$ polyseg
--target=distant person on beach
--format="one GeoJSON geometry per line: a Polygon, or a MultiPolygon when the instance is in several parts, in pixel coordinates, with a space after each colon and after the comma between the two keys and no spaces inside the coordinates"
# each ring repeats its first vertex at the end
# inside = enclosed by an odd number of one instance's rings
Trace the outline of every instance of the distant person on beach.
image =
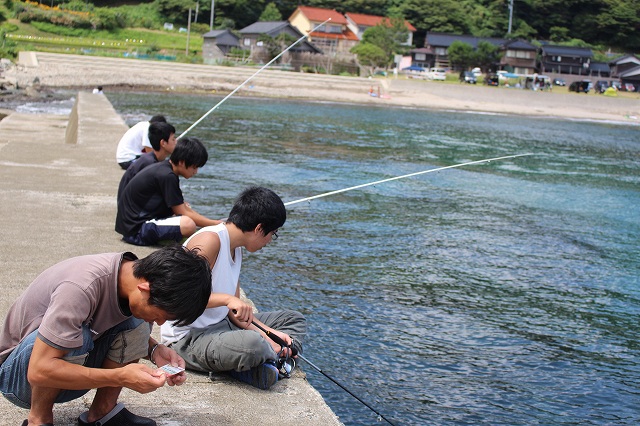
{"type": "Polygon", "coordinates": [[[262,389],[267,389],[277,382],[279,375],[277,363],[281,356],[291,354],[289,349],[280,347],[255,326],[254,322],[293,346],[298,352],[302,354],[302,340],[306,333],[306,321],[300,312],[287,310],[254,314],[251,306],[241,300],[239,278],[242,260],[242,249],[252,252],[258,251],[277,238],[277,231],[286,221],[286,209],[279,196],[269,189],[261,187],[250,187],[239,195],[225,223],[201,229],[184,243],[186,248],[198,250],[208,261],[212,269],[211,294],[207,308],[200,318],[186,327],[169,321],[161,326],[162,343],[171,345],[185,360],[187,369],[203,372],[229,372],[232,377],[262,389]]]}
{"type": "Polygon", "coordinates": [[[116,159],[121,168],[125,170],[130,166],[133,161],[143,154],[141,153],[153,151],[148,136],[148,131],[150,123],[155,122],[166,122],[166,118],[160,114],[152,117],[149,121],[143,121],[136,124],[125,132],[117,146],[116,159]]]}
{"type": "Polygon", "coordinates": [[[169,161],[164,161],[148,166],[141,171],[126,185],[117,201],[117,215],[114,229],[123,236],[123,240],[131,244],[146,246],[167,240],[178,241],[193,234],[197,228],[220,224],[220,220],[210,219],[196,212],[184,200],[179,183],[179,176],[188,179],[195,175],[200,167],[204,166],[208,159],[208,154],[203,144],[196,138],[185,137],[178,141],[169,161]]]}
{"type": "Polygon", "coordinates": [[[185,367],[184,361],[174,350],[159,344],[149,335],[153,322],[161,324],[170,319],[186,325],[198,318],[204,310],[210,295],[210,272],[208,263],[201,255],[178,246],[161,248],[141,260],[130,252],[89,255],[71,258],[48,268],[32,282],[10,308],[0,333],[0,390],[12,404],[31,410],[22,425],[54,425],[53,405],[78,399],[92,389],[97,389],[90,408],[77,419],[78,425],[101,425],[110,426],[133,425],[155,426],[156,421],[130,413],[118,399],[123,387],[142,393],[148,393],[167,384],[180,386],[187,379],[183,371],[174,376],[137,362],[144,357],[159,366],[185,367]]]}
{"type": "Polygon", "coordinates": [[[95,94],[104,94],[103,91],[103,87],[101,86],[97,86],[97,87],[93,89],[92,93],[95,94]]]}
{"type": "Polygon", "coordinates": [[[164,160],[169,157],[174,150],[176,145],[175,128],[170,124],[163,122],[152,122],[149,127],[148,135],[153,151],[142,155],[129,166],[122,176],[118,189],[117,198],[119,198],[122,192],[130,180],[138,173],[147,166],[164,160]]]}

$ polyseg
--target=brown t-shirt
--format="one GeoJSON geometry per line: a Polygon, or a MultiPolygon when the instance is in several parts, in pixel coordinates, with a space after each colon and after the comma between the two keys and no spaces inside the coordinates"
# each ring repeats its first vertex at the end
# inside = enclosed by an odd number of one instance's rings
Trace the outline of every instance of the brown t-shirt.
{"type": "Polygon", "coordinates": [[[39,275],[13,304],[6,317],[0,335],[0,364],[4,361],[21,340],[35,330],[52,345],[61,349],[74,349],[83,345],[82,326],[88,324],[93,332],[95,340],[106,331],[129,318],[131,314],[125,306],[127,312],[123,312],[118,299],[118,273],[123,260],[133,260],[138,259],[133,253],[109,253],[76,257],[61,262],[49,268],[39,275]]]}

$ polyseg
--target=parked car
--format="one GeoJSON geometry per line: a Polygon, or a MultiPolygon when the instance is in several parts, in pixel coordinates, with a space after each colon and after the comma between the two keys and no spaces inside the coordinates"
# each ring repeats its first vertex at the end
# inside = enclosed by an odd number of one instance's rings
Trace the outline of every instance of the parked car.
{"type": "Polygon", "coordinates": [[[560,78],[557,78],[553,79],[553,85],[560,86],[566,86],[566,81],[564,79],[560,78]]]}
{"type": "Polygon", "coordinates": [[[611,87],[613,87],[617,90],[619,91],[622,90],[622,86],[620,82],[618,81],[612,81],[611,83],[611,87]]]}
{"type": "Polygon", "coordinates": [[[570,84],[569,89],[570,93],[572,91],[578,93],[582,92],[584,93],[588,93],[591,88],[592,83],[588,80],[584,80],[580,81],[574,81],[574,82],[570,84]]]}
{"type": "Polygon", "coordinates": [[[474,75],[476,78],[481,75],[482,75],[482,72],[480,68],[478,67],[476,67],[471,70],[471,71],[474,75]]]}
{"type": "Polygon", "coordinates": [[[406,74],[408,78],[416,78],[423,79],[427,78],[428,74],[428,70],[425,68],[413,65],[402,69],[401,71],[406,74]]]}
{"type": "Polygon", "coordinates": [[[631,83],[625,83],[623,84],[622,85],[622,90],[626,91],[631,92],[635,91],[635,88],[633,84],[631,83]]]}
{"type": "Polygon", "coordinates": [[[491,86],[499,86],[499,79],[498,75],[494,74],[487,74],[484,79],[484,84],[491,86]]]}
{"type": "Polygon", "coordinates": [[[463,82],[465,83],[474,84],[478,83],[476,77],[473,72],[469,71],[462,71],[460,74],[459,79],[461,83],[463,82]]]}
{"type": "Polygon", "coordinates": [[[446,73],[445,69],[441,68],[431,68],[429,74],[429,79],[443,81],[446,79],[446,73]]]}

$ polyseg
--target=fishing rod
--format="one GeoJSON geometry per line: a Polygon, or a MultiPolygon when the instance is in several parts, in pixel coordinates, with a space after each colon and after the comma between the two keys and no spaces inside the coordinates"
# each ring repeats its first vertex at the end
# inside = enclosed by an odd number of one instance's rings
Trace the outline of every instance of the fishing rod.
{"type": "Polygon", "coordinates": [[[391,425],[396,426],[392,422],[383,415],[344,386],[302,355],[303,354],[298,353],[296,349],[287,344],[283,339],[267,330],[253,321],[251,323],[262,331],[272,340],[277,344],[281,345],[282,348],[286,347],[291,350],[292,356],[296,356],[303,360],[315,370],[323,375],[344,390],[376,414],[377,414],[379,419],[383,419],[391,425]]]}
{"type": "Polygon", "coordinates": [[[175,139],[179,139],[186,135],[187,133],[195,127],[229,98],[233,95],[252,79],[296,45],[306,38],[312,33],[332,19],[330,18],[323,22],[312,29],[308,34],[304,35],[297,40],[270,61],[263,66],[226,96],[213,107],[199,119],[195,122],[181,134],[175,139]]]}
{"type": "Polygon", "coordinates": [[[497,161],[512,158],[533,155],[533,153],[526,153],[524,154],[520,154],[498,157],[468,162],[421,171],[368,183],[329,192],[284,203],[284,206],[287,206],[324,197],[362,188],[387,182],[424,174],[449,169],[461,167],[469,165],[487,163],[493,161],[497,161]]]}

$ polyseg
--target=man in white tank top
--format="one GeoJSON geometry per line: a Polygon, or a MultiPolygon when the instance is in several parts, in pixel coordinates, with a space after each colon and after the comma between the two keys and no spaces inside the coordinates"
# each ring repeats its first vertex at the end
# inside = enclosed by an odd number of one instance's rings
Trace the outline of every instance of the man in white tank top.
{"type": "Polygon", "coordinates": [[[259,187],[251,187],[242,192],[236,201],[226,222],[218,225],[202,228],[185,242],[185,247],[199,249],[209,262],[212,269],[212,289],[207,308],[203,314],[189,326],[177,327],[168,322],[161,326],[162,341],[173,348],[185,360],[187,369],[205,372],[229,372],[233,377],[262,389],[267,389],[279,380],[276,362],[281,355],[291,355],[290,349],[282,348],[267,336],[256,324],[268,332],[276,335],[294,347],[298,352],[302,353],[302,340],[306,333],[306,321],[300,312],[286,310],[274,312],[254,313],[252,307],[240,299],[239,277],[242,259],[242,247],[251,252],[258,251],[277,238],[277,231],[286,221],[286,209],[280,198],[270,189],[259,187]]]}

